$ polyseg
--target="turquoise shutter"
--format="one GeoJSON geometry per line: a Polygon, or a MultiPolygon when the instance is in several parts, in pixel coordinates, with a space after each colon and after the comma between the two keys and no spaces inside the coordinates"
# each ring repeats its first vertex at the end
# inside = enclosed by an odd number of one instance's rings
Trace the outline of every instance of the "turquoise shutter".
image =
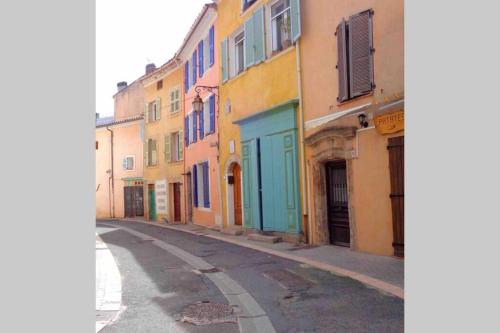
{"type": "Polygon", "coordinates": [[[253,15],[254,34],[255,56],[255,64],[259,63],[265,60],[265,48],[264,25],[264,7],[262,6],[258,9],[257,9],[253,15]]]}
{"type": "Polygon", "coordinates": [[[300,2],[300,0],[290,0],[291,12],[291,23],[292,41],[295,42],[297,41],[301,34],[300,2]]]}
{"type": "Polygon", "coordinates": [[[260,229],[261,227],[260,215],[258,175],[257,146],[257,139],[242,143],[242,163],[243,185],[243,202],[244,224],[245,228],[249,228],[260,229]]]}
{"type": "Polygon", "coordinates": [[[227,38],[222,41],[221,46],[221,62],[222,76],[222,80],[223,82],[227,81],[229,77],[228,54],[228,40],[227,38]]]}
{"type": "Polygon", "coordinates": [[[253,16],[248,20],[246,21],[244,25],[245,35],[245,40],[244,44],[245,52],[245,68],[247,68],[251,66],[255,63],[255,56],[254,33],[254,20],[253,16]]]}

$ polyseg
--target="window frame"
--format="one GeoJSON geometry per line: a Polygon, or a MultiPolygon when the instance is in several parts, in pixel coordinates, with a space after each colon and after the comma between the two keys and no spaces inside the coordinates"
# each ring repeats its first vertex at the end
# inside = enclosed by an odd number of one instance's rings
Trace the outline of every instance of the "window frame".
{"type": "Polygon", "coordinates": [[[270,31],[269,36],[270,37],[269,44],[269,49],[272,56],[276,55],[288,49],[293,45],[291,33],[291,4],[290,0],[276,0],[269,3],[267,7],[268,14],[266,15],[269,19],[269,23],[268,27],[270,31]],[[286,47],[274,49],[274,37],[276,33],[273,27],[273,22],[278,16],[282,15],[288,11],[289,27],[289,34],[290,34],[289,38],[290,46],[286,47]],[[286,6],[286,2],[288,2],[288,7],[273,16],[272,11],[273,6],[277,5],[280,1],[284,1],[286,6]]]}
{"type": "MultiPolygon", "coordinates": [[[[235,32],[231,38],[231,44],[232,52],[228,52],[233,54],[232,72],[230,72],[229,79],[237,76],[246,71],[245,64],[245,58],[246,38],[245,34],[244,25],[237,30],[235,32]],[[238,71],[238,62],[240,59],[237,50],[237,46],[236,39],[240,36],[242,36],[242,40],[237,43],[240,44],[241,42],[242,52],[243,56],[241,60],[242,63],[242,67],[241,71],[238,71]]],[[[231,66],[231,56],[229,60],[231,66]]]]}
{"type": "Polygon", "coordinates": [[[157,140],[153,138],[148,138],[148,142],[147,146],[148,152],[148,162],[147,166],[150,167],[159,165],[158,164],[158,149],[157,140]],[[154,143],[155,150],[152,149],[152,146],[150,150],[150,142],[154,143]],[[155,156],[155,160],[153,163],[153,152],[154,150],[155,153],[154,158],[155,156]]]}
{"type": "MultiPolygon", "coordinates": [[[[196,172],[197,176],[197,180],[196,184],[197,188],[197,197],[198,207],[194,206],[194,199],[193,202],[193,207],[199,210],[206,211],[211,211],[212,202],[210,199],[210,190],[211,186],[210,173],[210,160],[203,160],[202,161],[198,161],[195,165],[197,169],[196,172]],[[208,188],[207,190],[209,197],[209,202],[208,207],[204,206],[205,202],[204,189],[203,166],[206,162],[208,170],[208,175],[207,184],[208,188]]],[[[194,181],[192,184],[192,193],[194,193],[194,181]]]]}
{"type": "Polygon", "coordinates": [[[241,0],[241,11],[242,13],[249,9],[249,8],[254,4],[259,0],[241,0]]]}
{"type": "Polygon", "coordinates": [[[126,164],[126,168],[123,168],[123,170],[127,172],[130,171],[135,171],[135,156],[133,155],[125,155],[122,160],[122,167],[123,165],[123,161],[126,160],[127,160],[126,164]],[[131,159],[132,161],[132,167],[131,169],[127,168],[129,167],[128,159],[131,159]]]}
{"type": "Polygon", "coordinates": [[[170,113],[171,115],[178,114],[180,111],[180,94],[181,96],[180,90],[180,86],[178,85],[173,87],[169,90],[169,103],[170,113]],[[172,105],[174,104],[174,106],[177,102],[177,109],[175,110],[172,109],[172,105]],[[173,100],[172,99],[172,93],[174,93],[174,99],[177,92],[177,98],[173,100]]]}

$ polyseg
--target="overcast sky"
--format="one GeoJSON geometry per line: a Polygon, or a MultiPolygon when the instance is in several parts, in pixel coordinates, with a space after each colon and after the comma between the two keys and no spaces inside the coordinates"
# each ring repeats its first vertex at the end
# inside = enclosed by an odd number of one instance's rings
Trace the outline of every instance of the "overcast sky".
{"type": "Polygon", "coordinates": [[[189,29],[205,3],[211,2],[211,0],[104,0],[96,2],[96,90],[96,111],[102,116],[111,116],[113,112],[113,96],[117,90],[116,84],[121,81],[126,81],[130,83],[142,75],[148,62],[152,62],[159,66],[171,58],[180,46],[189,29]]]}

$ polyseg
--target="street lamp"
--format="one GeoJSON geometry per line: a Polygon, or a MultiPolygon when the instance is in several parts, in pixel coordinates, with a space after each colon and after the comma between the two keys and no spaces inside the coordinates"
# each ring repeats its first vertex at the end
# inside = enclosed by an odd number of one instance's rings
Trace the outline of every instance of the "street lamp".
{"type": "MultiPolygon", "coordinates": [[[[200,93],[202,89],[211,92],[216,89],[218,90],[218,86],[196,86],[194,91],[198,94],[194,97],[192,104],[193,108],[193,111],[197,114],[201,113],[203,110],[203,101],[201,98],[199,93],[200,93]]],[[[214,94],[217,96],[215,93],[214,94]]]]}

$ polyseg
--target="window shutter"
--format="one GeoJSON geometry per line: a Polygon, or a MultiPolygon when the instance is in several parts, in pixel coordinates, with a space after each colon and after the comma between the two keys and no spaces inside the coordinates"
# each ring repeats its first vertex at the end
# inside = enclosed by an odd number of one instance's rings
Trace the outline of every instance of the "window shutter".
{"type": "Polygon", "coordinates": [[[178,146],[178,154],[179,160],[183,160],[183,146],[182,142],[183,132],[181,129],[178,134],[178,142],[177,140],[178,146]]]}
{"type": "Polygon", "coordinates": [[[208,162],[205,162],[202,164],[203,168],[203,187],[204,207],[209,209],[210,205],[210,201],[209,194],[210,196],[209,185],[209,173],[208,162]]]}
{"type": "Polygon", "coordinates": [[[164,157],[166,162],[171,162],[171,138],[170,134],[166,134],[168,135],[165,135],[165,142],[164,149],[165,149],[164,153],[164,157]]]}
{"type": "Polygon", "coordinates": [[[199,114],[199,124],[200,140],[204,137],[205,133],[204,132],[204,110],[202,110],[199,114]]]}
{"type": "Polygon", "coordinates": [[[189,88],[189,62],[186,62],[185,65],[184,81],[185,85],[185,89],[186,93],[188,92],[189,88]]]}
{"type": "Polygon", "coordinates": [[[200,79],[203,75],[204,71],[204,63],[203,56],[204,58],[203,49],[203,40],[199,41],[198,50],[199,75],[200,79]]]}
{"type": "Polygon", "coordinates": [[[210,68],[214,63],[215,58],[214,53],[214,31],[214,27],[213,25],[210,29],[209,34],[209,50],[210,50],[209,62],[210,68]]]}
{"type": "Polygon", "coordinates": [[[158,160],[157,151],[157,144],[156,140],[152,140],[152,155],[151,157],[152,165],[156,165],[158,160]]]}
{"type": "Polygon", "coordinates": [[[209,112],[210,116],[210,133],[214,133],[215,131],[215,95],[211,95],[210,98],[210,102],[209,104],[210,108],[209,112]]]}
{"type": "Polygon", "coordinates": [[[123,157],[122,165],[124,170],[127,170],[128,168],[128,161],[126,157],[124,159],[123,157]]]}
{"type": "Polygon", "coordinates": [[[148,160],[149,162],[148,156],[149,140],[145,140],[144,143],[144,165],[148,166],[149,165],[148,160]]]}
{"type": "Polygon", "coordinates": [[[223,82],[227,81],[229,77],[228,54],[228,40],[227,38],[222,41],[221,46],[221,60],[222,80],[223,82]]]}
{"type": "Polygon", "coordinates": [[[148,123],[149,121],[149,107],[148,103],[145,104],[144,119],[145,123],[148,123]]]}
{"type": "Polygon", "coordinates": [[[349,17],[349,63],[350,69],[349,73],[350,85],[350,98],[362,95],[372,90],[373,82],[372,46],[371,11],[365,11],[349,17]]]}
{"type": "Polygon", "coordinates": [[[155,120],[160,120],[161,118],[161,99],[158,97],[156,100],[156,111],[155,120]]]}
{"type": "Polygon", "coordinates": [[[301,1],[299,0],[290,0],[291,24],[292,42],[296,42],[301,35],[301,14],[300,7],[301,1]]]}
{"type": "Polygon", "coordinates": [[[336,31],[338,56],[337,61],[339,92],[337,99],[338,102],[343,102],[349,98],[348,93],[348,76],[347,59],[346,36],[346,23],[344,19],[337,27],[336,31]]]}
{"type": "Polygon", "coordinates": [[[184,120],[185,122],[184,138],[185,146],[187,147],[189,144],[189,119],[187,115],[184,120]]]}
{"type": "Polygon", "coordinates": [[[255,63],[255,54],[254,31],[254,20],[252,16],[250,19],[246,21],[244,26],[245,34],[245,41],[244,45],[245,49],[245,68],[247,68],[251,66],[255,63]]]}
{"type": "Polygon", "coordinates": [[[198,197],[197,170],[197,165],[195,164],[192,169],[192,175],[193,193],[193,202],[195,207],[198,207],[198,197]]]}
{"type": "Polygon", "coordinates": [[[193,112],[191,114],[192,119],[193,143],[197,142],[197,119],[196,114],[197,113],[193,112]]]}
{"type": "Polygon", "coordinates": [[[254,12],[253,17],[254,36],[255,52],[255,64],[259,63],[265,60],[265,47],[264,24],[264,7],[262,6],[254,12]]]}
{"type": "Polygon", "coordinates": [[[192,84],[195,85],[197,81],[197,51],[196,49],[193,53],[192,58],[192,84]]]}

